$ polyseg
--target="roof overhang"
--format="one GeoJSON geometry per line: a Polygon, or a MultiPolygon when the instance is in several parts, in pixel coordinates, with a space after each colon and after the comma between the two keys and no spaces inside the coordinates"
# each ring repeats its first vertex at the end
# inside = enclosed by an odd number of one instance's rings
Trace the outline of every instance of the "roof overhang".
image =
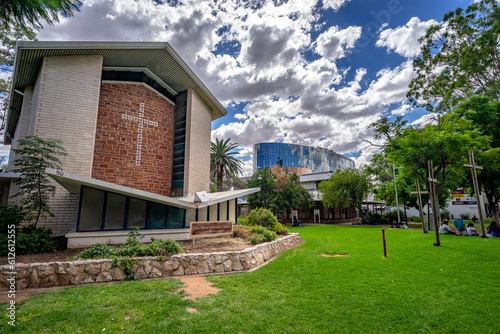
{"type": "Polygon", "coordinates": [[[34,85],[44,57],[57,56],[70,56],[103,55],[103,68],[122,68],[128,70],[140,70],[145,69],[156,77],[169,87],[169,91],[181,92],[191,88],[202,100],[212,112],[212,121],[227,114],[227,111],[176,52],[168,42],[77,42],[19,41],[16,46],[16,52],[6,128],[4,139],[4,144],[10,144],[11,140],[7,134],[14,134],[21,110],[24,88],[34,85]],[[17,112],[11,111],[12,106],[17,112]]]}
{"type": "MultiPolygon", "coordinates": [[[[249,195],[250,194],[255,193],[260,191],[260,188],[252,188],[248,189],[244,189],[229,191],[220,192],[212,193],[208,193],[208,199],[200,203],[196,203],[197,207],[201,208],[228,201],[237,198],[249,195]]],[[[189,196],[177,198],[182,201],[193,202],[196,200],[196,195],[191,195],[193,196],[189,196]]]]}
{"type": "Polygon", "coordinates": [[[11,181],[17,179],[21,178],[21,173],[14,173],[11,172],[7,173],[0,173],[0,185],[7,183],[11,183],[11,181]]]}
{"type": "Polygon", "coordinates": [[[194,203],[194,196],[183,197],[177,198],[165,196],[112,183],[62,171],[53,169],[47,169],[46,173],[71,193],[76,194],[80,194],[81,186],[86,186],[123,195],[150,201],[164,204],[175,207],[186,209],[194,209],[201,208],[223,202],[243,196],[260,191],[260,188],[254,188],[208,194],[209,199],[201,203],[194,203]]]}

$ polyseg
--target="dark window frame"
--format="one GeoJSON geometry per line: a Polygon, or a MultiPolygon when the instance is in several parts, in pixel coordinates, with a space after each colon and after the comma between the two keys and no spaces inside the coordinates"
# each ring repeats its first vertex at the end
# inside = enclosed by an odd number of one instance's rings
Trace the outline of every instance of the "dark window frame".
{"type": "MultiPolygon", "coordinates": [[[[108,231],[130,231],[128,217],[129,219],[129,202],[131,198],[137,198],[135,197],[121,194],[110,191],[100,189],[92,187],[82,185],[80,191],[78,213],[76,228],[76,232],[85,232],[108,231]],[[81,216],[84,188],[89,188],[99,190],[104,192],[103,203],[103,210],[101,217],[100,225],[99,229],[89,230],[80,230],[80,218],[81,216]],[[114,194],[121,195],[126,197],[125,207],[124,208],[125,212],[124,216],[123,229],[104,229],[107,208],[106,205],[107,201],[108,193],[114,194]]],[[[172,208],[182,210],[183,214],[183,218],[182,229],[187,229],[186,222],[186,209],[169,206],[169,205],[152,201],[140,199],[146,201],[146,211],[144,228],[140,228],[140,230],[160,230],[177,229],[180,227],[169,227],[168,220],[169,209],[172,208]],[[149,228],[148,223],[150,212],[150,203],[160,204],[165,206],[165,212],[164,227],[160,228],[149,228]]]]}

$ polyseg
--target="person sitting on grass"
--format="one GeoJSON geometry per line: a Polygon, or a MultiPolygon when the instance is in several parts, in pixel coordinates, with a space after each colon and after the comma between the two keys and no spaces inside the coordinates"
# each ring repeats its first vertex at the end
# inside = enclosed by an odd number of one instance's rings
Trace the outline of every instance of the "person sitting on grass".
{"type": "Polygon", "coordinates": [[[495,221],[492,221],[488,227],[486,232],[486,236],[489,237],[500,237],[500,229],[497,228],[497,225],[495,221]]]}
{"type": "Polygon", "coordinates": [[[455,235],[456,233],[452,231],[450,227],[448,225],[448,221],[444,221],[440,227],[439,230],[439,234],[451,234],[455,235]]]}
{"type": "Polygon", "coordinates": [[[469,223],[466,231],[466,235],[469,236],[477,236],[479,235],[476,231],[473,223],[469,223]]]}

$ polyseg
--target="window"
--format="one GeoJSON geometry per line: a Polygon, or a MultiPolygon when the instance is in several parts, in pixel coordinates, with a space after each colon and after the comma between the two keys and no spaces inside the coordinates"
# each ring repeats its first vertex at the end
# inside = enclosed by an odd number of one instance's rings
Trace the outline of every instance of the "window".
{"type": "Polygon", "coordinates": [[[128,228],[134,227],[145,228],[146,219],[147,205],[147,201],[134,198],[129,198],[128,221],[128,225],[127,223],[128,228]]]}
{"type": "Polygon", "coordinates": [[[126,196],[121,195],[112,193],[108,193],[106,203],[106,211],[104,229],[109,230],[124,229],[125,217],[126,200],[126,196]]]}
{"type": "Polygon", "coordinates": [[[82,190],[81,198],[80,213],[78,224],[78,230],[81,231],[96,230],[100,230],[101,228],[102,217],[104,200],[104,191],[92,188],[84,187],[82,190]]]}
{"type": "MultiPolygon", "coordinates": [[[[133,227],[137,227],[145,229],[185,228],[186,209],[177,208],[158,203],[130,197],[123,195],[83,186],[81,192],[80,207],[77,231],[121,230],[133,227]]],[[[196,211],[192,209],[190,219],[192,220],[196,211]]]]}
{"type": "Polygon", "coordinates": [[[150,202],[149,204],[148,213],[148,229],[158,229],[165,228],[166,212],[166,206],[162,204],[150,202]]]}
{"type": "Polygon", "coordinates": [[[184,226],[185,210],[173,207],[169,207],[168,210],[167,227],[170,228],[184,228],[184,226]]]}

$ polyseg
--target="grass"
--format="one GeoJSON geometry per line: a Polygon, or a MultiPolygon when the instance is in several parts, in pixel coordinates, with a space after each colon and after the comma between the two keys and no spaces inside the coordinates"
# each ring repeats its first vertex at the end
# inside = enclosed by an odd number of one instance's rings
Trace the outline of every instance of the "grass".
{"type": "Polygon", "coordinates": [[[384,259],[380,227],[337,226],[307,226],[299,228],[291,228],[290,232],[299,232],[305,243],[284,253],[268,264],[253,272],[222,276],[210,276],[209,280],[223,290],[218,294],[199,299],[197,303],[185,299],[175,292],[182,284],[174,278],[135,282],[125,282],[107,285],[75,287],[36,296],[17,304],[17,326],[13,332],[6,323],[6,318],[0,322],[0,332],[37,333],[167,333],[354,333],[414,333],[423,332],[446,333],[498,333],[498,310],[500,306],[498,276],[500,270],[499,239],[445,235],[441,236],[442,247],[433,247],[434,233],[424,234],[419,230],[386,229],[388,257],[384,259]],[[348,257],[321,257],[325,254],[346,254],[348,257]],[[186,307],[196,308],[200,313],[187,313],[186,307]]]}

